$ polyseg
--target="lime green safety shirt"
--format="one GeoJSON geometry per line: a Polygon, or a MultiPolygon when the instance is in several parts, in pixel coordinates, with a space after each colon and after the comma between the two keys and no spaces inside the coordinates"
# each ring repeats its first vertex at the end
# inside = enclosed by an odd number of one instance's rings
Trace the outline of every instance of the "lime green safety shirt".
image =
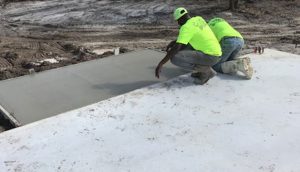
{"type": "Polygon", "coordinates": [[[181,26],[177,40],[177,43],[180,43],[186,45],[189,43],[194,49],[202,52],[208,55],[215,56],[221,56],[222,54],[221,48],[218,41],[208,25],[205,20],[201,17],[197,16],[190,19],[183,25],[181,26]]]}
{"type": "Polygon", "coordinates": [[[219,42],[225,37],[238,37],[242,39],[244,39],[243,38],[240,33],[233,28],[230,24],[223,19],[221,18],[215,18],[211,20],[210,20],[208,24],[212,31],[213,31],[219,42]]]}

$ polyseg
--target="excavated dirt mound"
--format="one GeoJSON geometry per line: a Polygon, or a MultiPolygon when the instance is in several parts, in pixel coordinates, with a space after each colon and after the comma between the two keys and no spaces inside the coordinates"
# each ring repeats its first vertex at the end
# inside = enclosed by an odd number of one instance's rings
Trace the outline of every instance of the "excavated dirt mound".
{"type": "Polygon", "coordinates": [[[23,39],[19,38],[16,42],[12,39],[6,38],[7,40],[4,39],[5,46],[2,47],[2,51],[0,54],[0,80],[11,78],[28,74],[33,71],[38,72],[77,63],[87,61],[112,55],[112,52],[99,55],[95,54],[90,50],[84,47],[69,43],[52,41],[30,41],[27,39],[23,39]]]}
{"type": "Polygon", "coordinates": [[[130,50],[145,48],[163,49],[171,39],[175,39],[178,32],[178,27],[172,19],[172,12],[175,7],[183,6],[189,9],[191,15],[201,15],[207,20],[215,16],[223,17],[236,27],[243,35],[246,41],[245,53],[251,51],[255,46],[262,46],[268,48],[274,48],[299,54],[300,50],[296,48],[299,43],[300,33],[300,2],[296,0],[276,0],[256,1],[252,3],[247,3],[241,0],[240,7],[236,12],[228,11],[228,1],[221,1],[195,0],[184,2],[178,0],[170,1],[146,1],[132,0],[128,1],[94,0],[88,0],[84,1],[76,0],[63,1],[59,0],[27,1],[22,0],[12,1],[2,1],[3,6],[0,10],[0,80],[28,74],[31,69],[37,72],[106,56],[112,54],[108,52],[103,55],[94,54],[94,50],[105,51],[120,47],[130,50]]]}

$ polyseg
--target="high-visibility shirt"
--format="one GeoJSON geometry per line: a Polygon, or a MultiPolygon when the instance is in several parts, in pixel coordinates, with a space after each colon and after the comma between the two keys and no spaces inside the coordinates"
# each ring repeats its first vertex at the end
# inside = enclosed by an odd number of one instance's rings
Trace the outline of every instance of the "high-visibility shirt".
{"type": "Polygon", "coordinates": [[[196,50],[200,51],[208,55],[215,56],[221,56],[222,54],[221,46],[220,46],[218,41],[214,34],[206,22],[202,17],[197,16],[190,19],[183,25],[181,26],[178,37],[176,42],[179,43],[186,45],[189,44],[196,50]]]}
{"type": "Polygon", "coordinates": [[[212,31],[213,31],[219,42],[225,37],[237,37],[243,39],[242,35],[236,30],[227,22],[224,19],[220,18],[215,18],[211,20],[210,20],[208,24],[212,31]]]}

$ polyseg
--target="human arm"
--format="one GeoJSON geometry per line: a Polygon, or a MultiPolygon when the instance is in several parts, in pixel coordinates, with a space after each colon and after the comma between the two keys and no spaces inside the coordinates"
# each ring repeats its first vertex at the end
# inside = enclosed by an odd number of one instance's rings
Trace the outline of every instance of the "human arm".
{"type": "Polygon", "coordinates": [[[170,51],[175,44],[176,42],[176,40],[172,40],[174,41],[171,41],[168,45],[166,49],[167,52],[170,51]]]}
{"type": "Polygon", "coordinates": [[[155,71],[155,75],[158,79],[161,71],[161,69],[166,62],[167,62],[173,57],[181,50],[183,49],[185,45],[180,43],[173,43],[175,44],[168,52],[167,50],[167,55],[163,58],[157,66],[155,71]]]}
{"type": "Polygon", "coordinates": [[[176,41],[172,41],[168,46],[167,48],[170,46],[172,46],[170,50],[167,49],[167,51],[167,55],[165,57],[158,65],[155,72],[155,75],[158,79],[161,71],[162,66],[178,53],[178,51],[182,50],[189,42],[192,38],[194,33],[194,30],[190,28],[192,27],[186,26],[182,26],[180,29],[178,37],[176,41]],[[171,45],[174,44],[173,46],[171,45]]]}

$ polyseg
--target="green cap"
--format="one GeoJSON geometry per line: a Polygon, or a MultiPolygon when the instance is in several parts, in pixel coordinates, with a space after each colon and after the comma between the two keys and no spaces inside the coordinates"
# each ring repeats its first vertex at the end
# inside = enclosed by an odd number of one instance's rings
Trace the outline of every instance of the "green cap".
{"type": "Polygon", "coordinates": [[[185,8],[181,7],[179,8],[177,8],[174,12],[174,18],[176,21],[182,17],[184,15],[188,13],[188,12],[185,8]]]}

